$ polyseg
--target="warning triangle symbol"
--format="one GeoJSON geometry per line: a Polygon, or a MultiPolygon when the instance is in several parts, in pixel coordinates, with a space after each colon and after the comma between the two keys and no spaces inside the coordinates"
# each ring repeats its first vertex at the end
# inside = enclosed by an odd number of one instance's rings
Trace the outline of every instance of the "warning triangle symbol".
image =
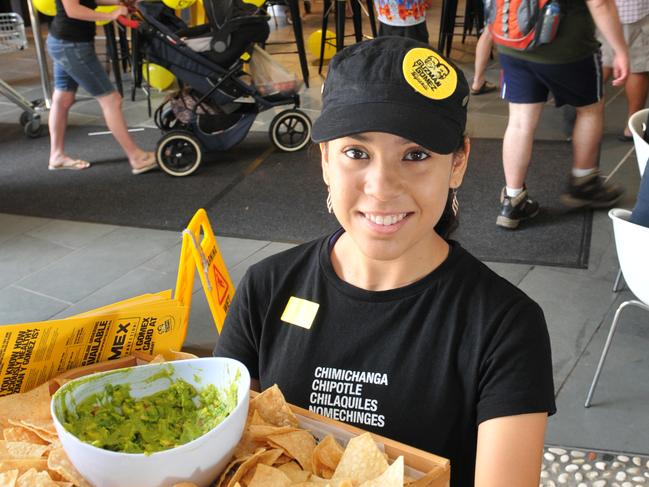
{"type": "Polygon", "coordinates": [[[219,304],[222,305],[229,291],[229,287],[227,279],[223,276],[215,265],[213,265],[213,269],[215,284],[216,291],[219,304]]]}

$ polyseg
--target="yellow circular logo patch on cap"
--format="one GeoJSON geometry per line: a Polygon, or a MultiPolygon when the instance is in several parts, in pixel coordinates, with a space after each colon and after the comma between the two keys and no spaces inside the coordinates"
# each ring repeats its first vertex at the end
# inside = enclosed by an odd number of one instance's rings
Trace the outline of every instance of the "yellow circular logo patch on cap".
{"type": "Polygon", "coordinates": [[[453,67],[432,50],[424,48],[414,48],[407,52],[403,60],[402,69],[404,77],[408,84],[420,94],[431,99],[438,100],[444,99],[450,96],[455,92],[457,85],[457,73],[453,67]]]}

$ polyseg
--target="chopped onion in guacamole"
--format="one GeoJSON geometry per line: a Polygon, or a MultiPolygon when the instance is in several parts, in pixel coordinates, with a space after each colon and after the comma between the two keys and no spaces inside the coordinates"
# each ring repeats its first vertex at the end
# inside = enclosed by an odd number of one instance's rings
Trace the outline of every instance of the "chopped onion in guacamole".
{"type": "Polygon", "coordinates": [[[170,387],[155,394],[137,399],[130,396],[130,384],[106,385],[102,392],[89,396],[76,406],[76,414],[72,411],[64,411],[64,425],[67,430],[83,441],[100,448],[118,452],[147,454],[176,447],[193,440],[204,434],[219,424],[230,414],[237,404],[238,393],[236,380],[227,388],[220,390],[210,384],[198,391],[191,385],[181,378],[171,383],[170,387]]]}

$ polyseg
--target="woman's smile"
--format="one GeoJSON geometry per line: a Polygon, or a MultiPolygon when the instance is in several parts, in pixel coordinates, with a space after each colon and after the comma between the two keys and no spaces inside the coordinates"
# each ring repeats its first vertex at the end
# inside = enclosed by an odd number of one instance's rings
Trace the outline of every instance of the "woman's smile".
{"type": "Polygon", "coordinates": [[[407,219],[413,212],[399,212],[392,213],[380,212],[382,213],[374,212],[359,212],[359,213],[370,228],[375,231],[386,234],[389,233],[393,233],[397,231],[405,224],[407,219]]]}

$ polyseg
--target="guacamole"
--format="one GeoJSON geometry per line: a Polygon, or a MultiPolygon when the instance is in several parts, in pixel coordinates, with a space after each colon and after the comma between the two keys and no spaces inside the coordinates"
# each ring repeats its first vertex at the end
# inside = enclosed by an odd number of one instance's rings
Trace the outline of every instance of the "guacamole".
{"type": "Polygon", "coordinates": [[[237,404],[238,393],[235,379],[230,387],[220,390],[211,384],[198,390],[181,378],[172,382],[170,387],[152,395],[136,399],[130,395],[130,384],[106,385],[103,391],[86,398],[76,406],[76,411],[65,411],[63,421],[66,429],[81,440],[100,448],[118,452],[147,454],[172,448],[194,440],[219,424],[230,414],[237,404]]]}

